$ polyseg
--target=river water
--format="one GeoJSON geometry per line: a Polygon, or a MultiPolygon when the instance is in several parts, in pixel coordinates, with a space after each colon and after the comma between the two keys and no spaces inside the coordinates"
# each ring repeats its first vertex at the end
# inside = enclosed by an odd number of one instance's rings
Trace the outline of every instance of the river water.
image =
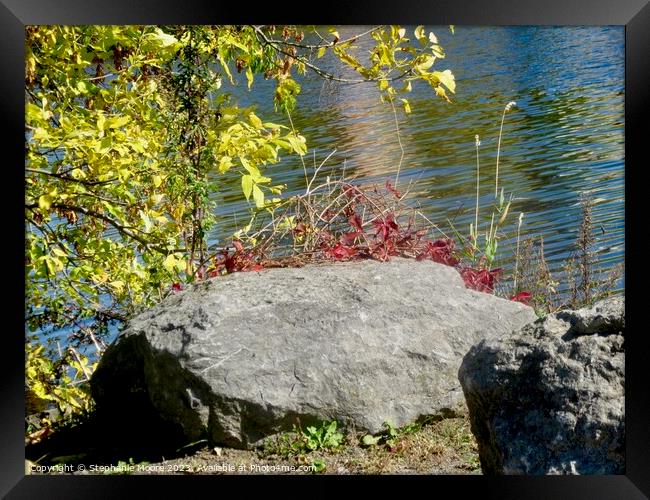
{"type": "MultiPolygon", "coordinates": [[[[518,104],[505,117],[499,164],[499,186],[513,196],[509,226],[504,227],[497,266],[512,269],[517,217],[524,212],[521,235],[543,236],[550,271],[558,272],[571,250],[581,221],[580,193],[589,193],[594,201],[593,218],[597,231],[596,250],[603,270],[624,261],[624,29],[618,26],[602,27],[481,27],[457,26],[453,35],[448,27],[431,27],[447,55],[436,63],[435,70],[451,69],[458,83],[450,104],[436,97],[429,86],[415,84],[409,98],[412,114],[398,113],[400,136],[404,149],[399,188],[410,186],[409,197],[432,221],[444,226],[449,219],[465,236],[474,217],[476,190],[476,160],[475,135],[480,135],[481,224],[487,225],[494,201],[494,184],[497,143],[503,108],[510,100],[518,104]]],[[[306,137],[309,148],[307,169],[337,149],[321,172],[323,176],[336,174],[343,168],[361,184],[381,183],[395,177],[401,154],[392,107],[380,102],[376,84],[334,85],[311,73],[297,79],[303,87],[292,119],[297,130],[306,137]]],[[[241,202],[240,183],[233,177],[215,197],[219,221],[209,241],[216,244],[249,217],[249,206],[241,202]]],[[[233,98],[241,105],[254,106],[262,119],[288,125],[287,116],[273,110],[273,83],[258,80],[249,92],[244,83],[233,89],[233,98]]],[[[295,156],[267,169],[274,182],[288,184],[285,196],[305,191],[303,166],[295,156]]],[[[355,76],[324,56],[318,63],[344,77],[355,76]]],[[[347,26],[338,30],[342,39],[369,28],[347,26]]],[[[360,39],[360,54],[371,45],[372,39],[360,39]]]]}

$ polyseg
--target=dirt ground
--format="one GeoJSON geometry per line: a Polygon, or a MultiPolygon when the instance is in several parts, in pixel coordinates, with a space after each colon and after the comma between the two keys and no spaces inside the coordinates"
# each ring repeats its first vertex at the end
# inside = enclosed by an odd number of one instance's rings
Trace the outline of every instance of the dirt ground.
{"type": "Polygon", "coordinates": [[[346,435],[338,447],[312,451],[289,449],[286,445],[294,435],[285,433],[283,442],[279,437],[268,442],[264,448],[253,450],[243,450],[227,448],[209,448],[206,443],[200,443],[187,455],[157,462],[135,462],[129,456],[115,463],[98,465],[86,464],[81,466],[72,462],[66,462],[65,458],[49,468],[35,471],[35,463],[26,464],[26,472],[34,474],[110,474],[156,475],[235,474],[321,474],[344,475],[383,474],[440,474],[444,475],[481,474],[476,442],[470,430],[468,416],[457,418],[449,418],[420,426],[414,430],[401,432],[388,444],[382,441],[375,445],[362,445],[362,435],[346,435]]]}

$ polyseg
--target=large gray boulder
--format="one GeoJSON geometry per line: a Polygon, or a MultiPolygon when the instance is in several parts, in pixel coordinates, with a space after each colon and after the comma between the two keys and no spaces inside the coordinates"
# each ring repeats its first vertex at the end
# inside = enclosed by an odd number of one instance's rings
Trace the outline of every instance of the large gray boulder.
{"type": "Polygon", "coordinates": [[[423,417],[454,415],[465,406],[457,374],[463,354],[481,338],[497,338],[535,319],[531,307],[466,289],[456,269],[428,261],[395,258],[389,262],[363,261],[233,274],[193,285],[132,320],[105,354],[91,382],[98,413],[125,420],[141,402],[165,421],[174,423],[188,441],[204,438],[232,447],[253,447],[267,436],[290,429],[299,417],[302,426],[322,420],[337,420],[346,427],[376,433],[386,420],[400,427],[423,417]]]}
{"type": "Polygon", "coordinates": [[[459,371],[459,377],[469,408],[472,430],[478,442],[482,469],[485,474],[625,474],[624,445],[624,334],[625,322],[624,299],[612,298],[598,303],[594,307],[552,314],[502,338],[484,340],[473,346],[464,358],[459,371]]]}

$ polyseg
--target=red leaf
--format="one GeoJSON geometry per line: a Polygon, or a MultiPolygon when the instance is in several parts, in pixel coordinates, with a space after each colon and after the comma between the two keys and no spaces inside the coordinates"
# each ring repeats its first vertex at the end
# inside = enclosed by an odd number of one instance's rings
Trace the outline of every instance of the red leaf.
{"type": "Polygon", "coordinates": [[[373,225],[375,226],[376,230],[375,236],[381,235],[383,240],[387,240],[390,235],[391,231],[399,232],[399,228],[397,224],[394,219],[394,214],[390,213],[386,215],[385,219],[377,219],[373,221],[373,225]]]}
{"type": "Polygon", "coordinates": [[[332,258],[336,260],[345,260],[349,259],[353,257],[357,254],[357,250],[353,247],[347,246],[339,242],[334,247],[330,248],[326,248],[324,252],[327,258],[332,258]]]}
{"type": "Polygon", "coordinates": [[[492,270],[482,269],[464,268],[459,271],[467,288],[468,288],[483,292],[492,293],[498,276],[503,271],[500,268],[492,270]]]}
{"type": "Polygon", "coordinates": [[[361,221],[358,215],[356,213],[352,215],[351,215],[348,220],[351,226],[358,231],[363,231],[361,221]]]}
{"type": "Polygon", "coordinates": [[[417,256],[417,260],[422,260],[428,257],[435,262],[451,266],[456,266],[459,262],[459,260],[453,256],[453,251],[455,244],[453,240],[448,238],[443,239],[439,239],[433,242],[427,241],[425,250],[417,256]]]}
{"type": "Polygon", "coordinates": [[[353,231],[355,232],[351,232],[345,233],[341,236],[339,241],[344,245],[349,245],[353,244],[355,239],[363,233],[360,231],[353,231]]]}
{"type": "Polygon", "coordinates": [[[175,292],[179,292],[183,289],[182,284],[178,283],[173,283],[172,286],[172,291],[175,292]]]}
{"type": "Polygon", "coordinates": [[[532,297],[532,294],[524,291],[525,292],[520,292],[510,297],[510,300],[522,303],[529,306],[529,302],[532,297]]]}

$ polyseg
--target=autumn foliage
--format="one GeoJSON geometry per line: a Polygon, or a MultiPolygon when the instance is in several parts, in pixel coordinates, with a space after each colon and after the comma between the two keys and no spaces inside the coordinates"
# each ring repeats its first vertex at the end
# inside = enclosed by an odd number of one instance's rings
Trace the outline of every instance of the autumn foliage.
{"type": "MultiPolygon", "coordinates": [[[[402,194],[387,180],[383,187],[362,188],[340,180],[328,195],[320,199],[310,198],[307,202],[302,196],[289,201],[284,214],[278,218],[274,227],[282,227],[281,221],[288,222],[288,229],[280,238],[277,231],[257,233],[247,241],[255,243],[246,248],[241,238],[233,240],[233,247],[222,250],[215,255],[207,273],[208,278],[235,272],[258,271],[272,267],[293,267],[315,262],[332,261],[347,261],[369,259],[387,261],[392,257],[414,258],[419,261],[428,260],[456,268],[468,288],[487,293],[494,293],[496,285],[502,273],[501,268],[489,269],[485,263],[485,259],[470,264],[464,263],[454,239],[446,236],[435,238],[428,237],[431,228],[416,226],[414,212],[405,208],[402,194]],[[293,251],[280,257],[283,237],[290,241],[293,251]],[[319,203],[326,205],[321,211],[322,216],[314,216],[320,209],[319,203]]],[[[520,292],[509,299],[527,304],[530,294],[526,292],[520,292]]]]}

